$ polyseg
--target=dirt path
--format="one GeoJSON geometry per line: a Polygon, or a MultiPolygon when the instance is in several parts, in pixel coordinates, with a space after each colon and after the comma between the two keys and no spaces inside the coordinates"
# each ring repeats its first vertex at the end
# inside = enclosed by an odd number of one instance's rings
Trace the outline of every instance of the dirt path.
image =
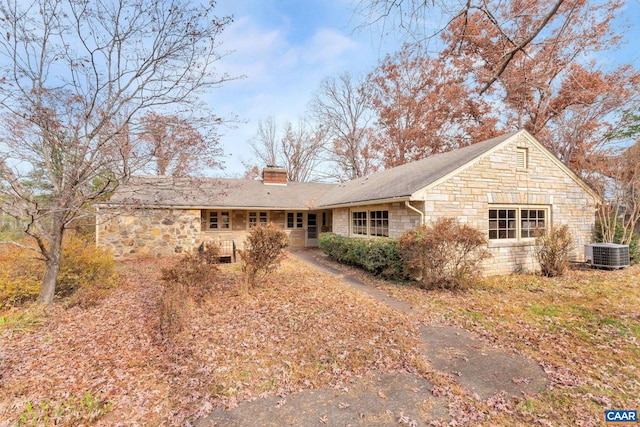
{"type": "MultiPolygon", "coordinates": [[[[284,397],[273,397],[243,403],[232,410],[217,409],[210,416],[197,421],[195,425],[200,427],[217,426],[349,426],[422,425],[432,419],[450,420],[446,398],[433,396],[431,383],[423,378],[401,373],[390,373],[365,377],[346,391],[324,390],[307,391],[284,397]]],[[[420,330],[422,344],[421,353],[434,369],[452,376],[471,393],[484,400],[500,394],[521,398],[525,395],[537,393],[546,387],[547,379],[542,369],[530,359],[493,348],[466,330],[446,325],[423,325],[420,330]]],[[[338,276],[344,283],[397,310],[410,315],[417,315],[410,304],[400,301],[380,290],[321,262],[322,253],[316,250],[304,250],[291,253],[295,258],[309,264],[327,274],[338,276]]]]}

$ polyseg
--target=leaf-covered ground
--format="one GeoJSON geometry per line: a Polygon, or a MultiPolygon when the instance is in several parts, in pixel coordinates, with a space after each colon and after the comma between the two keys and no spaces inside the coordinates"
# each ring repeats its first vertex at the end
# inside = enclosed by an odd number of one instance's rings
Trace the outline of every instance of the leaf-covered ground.
{"type": "Polygon", "coordinates": [[[497,346],[528,355],[542,366],[551,381],[550,388],[539,396],[526,399],[493,420],[501,425],[508,425],[518,419],[539,425],[599,426],[604,424],[604,409],[640,409],[640,265],[620,271],[574,270],[560,278],[547,278],[530,275],[497,276],[485,279],[472,289],[462,292],[426,291],[406,286],[391,286],[378,282],[386,291],[403,300],[413,303],[421,318],[428,323],[443,323],[461,326],[486,338],[497,346]]]}
{"type": "Polygon", "coordinates": [[[162,334],[160,326],[163,287],[158,272],[171,260],[145,260],[120,263],[121,283],[104,299],[88,307],[58,303],[44,312],[36,308],[0,313],[0,425],[66,425],[84,423],[102,425],[177,425],[208,413],[218,406],[234,407],[241,400],[276,394],[286,395],[305,388],[340,387],[369,370],[389,371],[408,368],[416,347],[415,328],[407,319],[384,306],[361,296],[338,281],[306,268],[299,262],[290,260],[270,279],[246,296],[239,296],[237,290],[241,278],[237,266],[225,265],[218,282],[204,300],[190,304],[184,315],[189,326],[177,335],[162,334]]]}
{"type": "Polygon", "coordinates": [[[159,279],[159,270],[174,260],[163,259],[120,263],[120,284],[95,304],[73,305],[61,301],[49,309],[17,309],[0,314],[0,425],[180,425],[210,412],[217,407],[233,408],[241,401],[270,396],[284,396],[303,389],[325,388],[343,390],[368,371],[389,372],[401,370],[423,375],[434,384],[432,394],[447,398],[450,418],[433,424],[601,426],[605,409],[638,409],[640,392],[640,266],[618,271],[571,271],[559,280],[523,275],[487,278],[465,292],[425,291],[411,286],[389,284],[361,274],[361,278],[410,303],[418,313],[411,319],[355,292],[336,279],[316,272],[297,260],[287,260],[277,274],[245,297],[237,294],[241,274],[235,265],[223,265],[220,278],[204,300],[185,304],[184,330],[175,336],[161,330],[163,284],[159,279]],[[513,401],[497,396],[483,403],[457,385],[455,378],[434,372],[416,356],[418,323],[458,325],[478,333],[496,346],[530,356],[544,368],[550,380],[549,388],[540,394],[513,401]]]}

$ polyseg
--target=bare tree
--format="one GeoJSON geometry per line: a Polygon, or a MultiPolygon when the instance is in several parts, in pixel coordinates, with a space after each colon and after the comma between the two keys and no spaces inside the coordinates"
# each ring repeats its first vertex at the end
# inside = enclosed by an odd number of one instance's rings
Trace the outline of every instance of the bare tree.
{"type": "Polygon", "coordinates": [[[277,165],[280,159],[279,154],[278,127],[273,117],[269,116],[263,121],[259,121],[256,137],[251,143],[252,150],[259,160],[265,165],[277,165]]]}
{"type": "Polygon", "coordinates": [[[316,121],[323,124],[331,141],[329,148],[330,152],[329,162],[335,165],[332,175],[340,181],[349,180],[368,175],[376,169],[375,157],[371,148],[368,137],[370,133],[368,127],[373,115],[372,111],[368,108],[370,102],[368,93],[364,89],[364,83],[356,81],[349,73],[343,73],[338,76],[324,79],[309,106],[311,113],[316,121]]]}
{"type": "MultiPolygon", "coordinates": [[[[203,122],[199,129],[195,127],[188,121],[174,115],[161,115],[154,112],[150,112],[142,117],[141,155],[150,157],[156,174],[162,176],[184,177],[196,173],[201,174],[204,167],[214,168],[220,166],[219,158],[221,154],[215,129],[210,128],[210,121],[205,127],[203,122]]],[[[220,119],[212,118],[214,124],[220,123],[220,119]]]]}
{"type": "Polygon", "coordinates": [[[228,17],[218,18],[213,15],[215,3],[205,4],[179,0],[38,0],[30,1],[4,0],[0,7],[1,16],[0,63],[3,77],[0,86],[0,102],[4,116],[0,123],[0,204],[3,211],[23,221],[25,233],[33,238],[46,265],[39,300],[48,303],[53,301],[61,258],[61,248],[64,232],[74,220],[88,214],[91,202],[101,198],[116,188],[141,163],[131,155],[136,151],[130,131],[137,126],[136,118],[146,109],[169,105],[175,110],[197,105],[196,93],[218,86],[229,77],[215,73],[213,66],[220,58],[216,38],[230,21],[228,17]]]}
{"type": "MultiPolygon", "coordinates": [[[[327,132],[323,126],[316,126],[303,119],[299,120],[295,125],[288,121],[282,124],[283,132],[278,132],[279,127],[271,116],[263,122],[259,122],[258,129],[255,139],[250,143],[255,155],[262,165],[277,165],[283,167],[287,170],[287,177],[289,181],[301,182],[316,181],[320,180],[323,176],[321,172],[327,138],[327,132]]],[[[259,167],[249,163],[245,163],[246,172],[245,176],[250,177],[254,176],[259,167]]]]}
{"type": "Polygon", "coordinates": [[[603,201],[596,213],[601,226],[602,238],[604,242],[615,242],[625,244],[631,244],[638,223],[640,219],[640,144],[636,143],[630,147],[625,149],[618,155],[606,158],[600,163],[601,167],[596,176],[592,177],[591,182],[598,191],[603,201]]]}
{"type": "Polygon", "coordinates": [[[362,15],[368,23],[382,23],[384,27],[391,26],[405,30],[414,41],[423,43],[428,39],[449,31],[452,25],[458,25],[460,30],[455,33],[454,46],[476,42],[476,35],[467,30],[475,26],[478,21],[485,21],[490,27],[489,32],[496,35],[495,41],[502,47],[495,53],[499,56],[491,63],[492,71],[485,76],[484,83],[480,89],[480,94],[484,93],[496,82],[509,66],[518,53],[523,52],[527,46],[539,40],[541,33],[549,27],[562,28],[568,26],[576,9],[584,7],[585,2],[580,0],[544,0],[524,2],[506,2],[498,0],[475,0],[456,1],[434,0],[357,0],[356,11],[362,15]],[[441,21],[445,22],[439,27],[427,27],[432,23],[441,21]],[[519,20],[526,20],[529,24],[526,28],[519,25],[519,20]]]}

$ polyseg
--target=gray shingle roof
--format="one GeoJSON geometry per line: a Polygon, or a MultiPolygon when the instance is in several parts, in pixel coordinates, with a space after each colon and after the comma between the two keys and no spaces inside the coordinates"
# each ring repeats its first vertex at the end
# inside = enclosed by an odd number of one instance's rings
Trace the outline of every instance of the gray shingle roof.
{"type": "Polygon", "coordinates": [[[513,136],[516,132],[486,140],[460,149],[439,154],[420,160],[375,173],[371,175],[341,184],[331,191],[326,193],[317,201],[316,205],[324,207],[398,198],[407,198],[415,192],[425,187],[469,162],[513,136]]]}
{"type": "Polygon", "coordinates": [[[179,178],[148,176],[132,178],[127,185],[121,185],[106,205],[136,205],[150,207],[235,208],[253,208],[294,210],[314,207],[318,208],[361,203],[370,203],[378,200],[407,199],[414,193],[480,156],[513,136],[515,132],[462,148],[382,171],[342,184],[333,184],[290,182],[286,185],[265,185],[262,181],[256,180],[212,178],[179,178]]]}
{"type": "Polygon", "coordinates": [[[291,182],[286,185],[265,185],[262,181],[237,179],[199,178],[178,178],[146,176],[148,177],[133,177],[127,185],[120,186],[107,204],[112,205],[138,205],[142,206],[210,208],[217,207],[240,208],[289,209],[304,209],[310,207],[317,198],[337,185],[333,184],[291,182]]]}

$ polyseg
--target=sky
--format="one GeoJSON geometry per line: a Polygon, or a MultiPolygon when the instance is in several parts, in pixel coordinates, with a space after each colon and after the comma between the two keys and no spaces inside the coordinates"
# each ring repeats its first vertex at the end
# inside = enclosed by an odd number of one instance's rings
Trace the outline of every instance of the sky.
{"type": "MultiPolygon", "coordinates": [[[[362,22],[353,11],[353,0],[219,0],[216,9],[219,16],[233,15],[235,21],[222,33],[220,51],[230,53],[219,60],[218,71],[243,78],[227,82],[207,96],[206,100],[219,117],[237,117],[233,127],[223,127],[220,141],[224,154],[225,168],[212,174],[227,177],[241,177],[245,171],[241,160],[251,162],[253,157],[249,144],[250,139],[256,134],[258,122],[272,115],[278,124],[285,120],[295,121],[304,114],[308,104],[323,78],[334,77],[346,70],[356,76],[363,75],[372,70],[386,54],[396,51],[402,44],[401,35],[392,33],[382,37],[378,28],[368,27],[358,28],[362,22]]],[[[625,4],[624,17],[631,27],[625,35],[625,43],[619,51],[604,55],[597,60],[606,63],[630,63],[640,69],[640,0],[630,0],[625,4]]]]}

